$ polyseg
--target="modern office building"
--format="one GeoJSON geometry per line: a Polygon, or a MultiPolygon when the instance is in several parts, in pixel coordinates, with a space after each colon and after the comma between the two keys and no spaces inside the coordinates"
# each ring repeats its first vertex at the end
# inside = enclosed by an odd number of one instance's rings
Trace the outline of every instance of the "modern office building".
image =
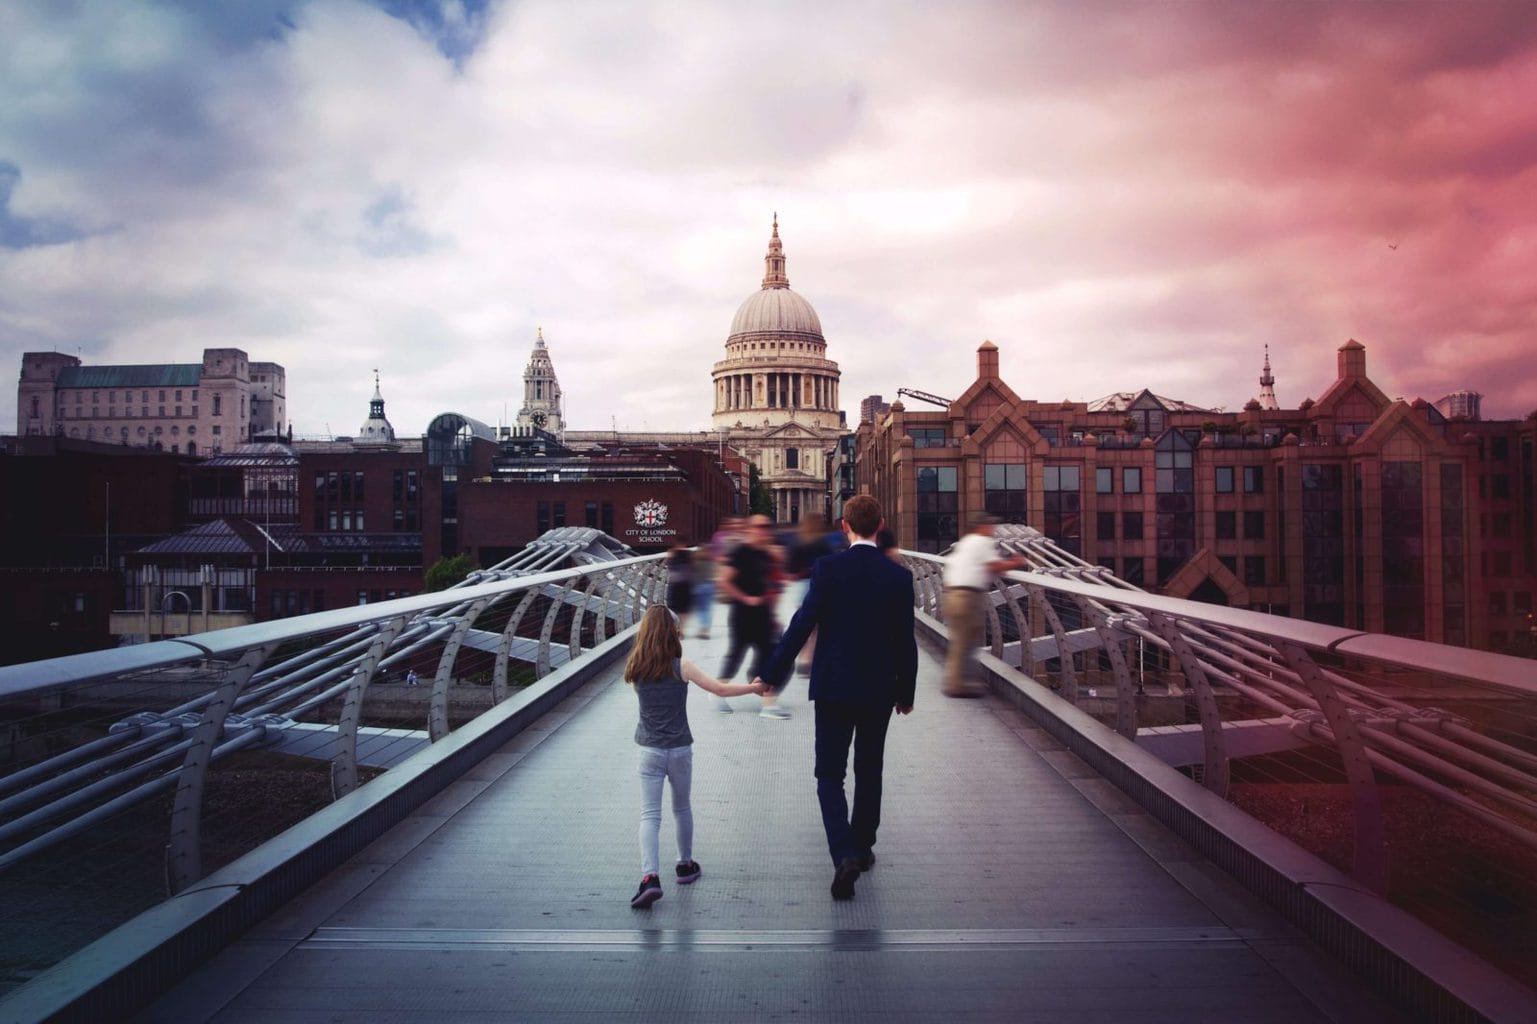
{"type": "Polygon", "coordinates": [[[286,428],[286,373],[281,365],[250,361],[243,350],[232,348],[206,349],[200,364],[84,365],[79,358],[56,352],[24,353],[18,389],[18,436],[54,436],[194,455],[216,453],[258,438],[276,439],[286,428]]]}
{"type": "Polygon", "coordinates": [[[1537,418],[1499,422],[1447,417],[1426,401],[1392,401],[1368,378],[1365,347],[1352,339],[1338,349],[1337,378],[1321,397],[1288,409],[1276,405],[1267,352],[1260,394],[1234,413],[1205,410],[1143,391],[1115,394],[1093,403],[1043,402],[1022,398],[1000,377],[998,348],[988,341],[977,350],[977,379],[947,410],[909,410],[896,401],[884,416],[859,428],[856,440],[857,487],[881,499],[903,546],[933,552],[950,545],[982,511],[1036,527],[1067,549],[1149,590],[1379,632],[1516,653],[1534,653],[1533,594],[1537,589],[1537,507],[1533,500],[1537,418]]]}

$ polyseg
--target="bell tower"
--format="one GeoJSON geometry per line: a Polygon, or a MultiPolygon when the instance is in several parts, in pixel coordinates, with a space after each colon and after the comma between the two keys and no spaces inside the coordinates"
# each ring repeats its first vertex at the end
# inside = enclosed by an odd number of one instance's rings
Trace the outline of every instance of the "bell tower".
{"type": "Polygon", "coordinates": [[[517,415],[516,425],[521,431],[536,428],[559,437],[564,432],[563,403],[560,389],[541,327],[537,331],[536,341],[524,374],[524,390],[523,403],[517,415]]]}

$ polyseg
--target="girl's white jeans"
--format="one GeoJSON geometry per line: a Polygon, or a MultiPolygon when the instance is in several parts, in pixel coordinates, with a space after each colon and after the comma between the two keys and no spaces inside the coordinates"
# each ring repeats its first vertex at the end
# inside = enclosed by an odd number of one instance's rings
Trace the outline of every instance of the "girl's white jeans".
{"type": "Polygon", "coordinates": [[[679,863],[692,860],[693,819],[691,805],[692,745],[671,748],[639,747],[639,775],[641,787],[641,811],[638,834],[642,865],[642,876],[659,873],[659,856],[658,852],[662,794],[664,780],[670,782],[679,863]]]}

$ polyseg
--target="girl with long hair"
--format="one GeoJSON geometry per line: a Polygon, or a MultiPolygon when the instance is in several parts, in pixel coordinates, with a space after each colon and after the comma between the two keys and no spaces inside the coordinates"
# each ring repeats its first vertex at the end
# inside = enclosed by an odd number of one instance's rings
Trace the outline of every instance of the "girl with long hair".
{"type": "Polygon", "coordinates": [[[690,682],[722,698],[763,693],[763,683],[724,684],[682,657],[681,632],[677,615],[662,605],[653,605],[644,613],[624,671],[624,680],[633,686],[639,702],[639,717],[634,738],[639,747],[639,771],[642,801],[638,835],[642,864],[642,880],[630,906],[643,910],[662,897],[658,852],[663,782],[670,784],[678,850],[676,881],[687,885],[699,879],[702,870],[692,856],[693,820],[691,807],[692,739],[686,712],[686,698],[690,682]]]}

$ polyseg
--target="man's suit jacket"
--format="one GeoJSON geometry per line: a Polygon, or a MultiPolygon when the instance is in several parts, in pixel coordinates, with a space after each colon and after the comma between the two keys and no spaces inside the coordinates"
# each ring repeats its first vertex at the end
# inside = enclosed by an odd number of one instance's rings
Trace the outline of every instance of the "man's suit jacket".
{"type": "Polygon", "coordinates": [[[914,630],[914,587],[912,574],[872,545],[859,543],[840,553],[823,557],[813,564],[808,593],[773,653],[763,674],[764,681],[777,688],[789,676],[795,657],[814,628],[818,631],[811,669],[809,698],[872,706],[911,706],[914,700],[917,666],[917,651],[914,630]]]}

